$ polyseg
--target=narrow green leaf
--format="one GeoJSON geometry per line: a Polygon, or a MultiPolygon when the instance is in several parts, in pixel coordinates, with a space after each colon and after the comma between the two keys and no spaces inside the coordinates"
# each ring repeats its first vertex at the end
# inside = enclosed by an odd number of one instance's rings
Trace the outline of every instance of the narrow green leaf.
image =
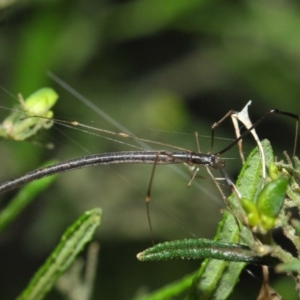
{"type": "Polygon", "coordinates": [[[68,268],[72,264],[76,257],[83,249],[86,244],[91,240],[96,229],[99,226],[101,218],[101,208],[96,208],[82,214],[65,232],[61,238],[60,242],[58,245],[40,269],[36,273],[27,287],[18,298],[18,300],[38,300],[43,299],[45,295],[49,292],[57,280],[68,268]]]}
{"type": "MultiPolygon", "coordinates": [[[[143,297],[136,298],[140,300],[154,300],[169,299],[173,296],[177,296],[186,291],[191,283],[188,299],[227,299],[229,295],[238,281],[240,274],[246,263],[242,262],[232,262],[216,259],[207,258],[201,265],[200,271],[197,272],[197,276],[191,275],[182,279],[183,284],[179,281],[143,297]],[[191,280],[192,276],[195,279],[191,280]]],[[[240,192],[246,197],[254,199],[257,193],[257,189],[261,189],[263,185],[261,177],[261,168],[260,155],[256,147],[251,153],[246,161],[238,178],[237,185],[240,192]]],[[[239,243],[241,235],[245,241],[253,241],[252,235],[247,227],[241,226],[241,232],[236,220],[231,213],[225,212],[219,224],[215,240],[221,243],[239,243]]],[[[262,143],[266,158],[266,163],[268,164],[273,161],[273,154],[271,146],[269,142],[265,139],[262,143]]],[[[240,205],[236,198],[233,195],[228,198],[233,211],[238,214],[242,213],[240,205]]]]}
{"type": "MultiPolygon", "coordinates": [[[[43,192],[55,179],[57,175],[53,175],[36,181],[34,181],[27,185],[22,188],[17,194],[1,212],[0,215],[0,233],[22,212],[24,208],[28,206],[35,198],[36,200],[37,195],[43,192]]],[[[55,164],[56,162],[55,160],[51,160],[41,166],[42,167],[49,165],[55,164]]]]}
{"type": "Polygon", "coordinates": [[[142,261],[147,261],[173,259],[201,259],[209,257],[220,260],[236,262],[244,262],[253,264],[274,266],[280,261],[270,256],[258,256],[255,252],[245,245],[221,242],[207,239],[186,239],[184,240],[172,241],[158,244],[142,252],[137,255],[138,259],[142,261]]]}
{"type": "Polygon", "coordinates": [[[0,136],[6,138],[15,140],[20,141],[30,138],[36,134],[39,130],[44,129],[49,129],[53,125],[52,116],[53,118],[53,113],[50,109],[54,106],[57,101],[58,97],[57,93],[51,88],[42,88],[32,94],[25,100],[19,95],[19,100],[20,104],[0,125],[0,136]]]}
{"type": "Polygon", "coordinates": [[[176,299],[176,297],[187,290],[191,285],[196,274],[195,272],[184,277],[179,280],[167,285],[160,289],[153,292],[153,293],[136,297],[132,300],[155,300],[172,299],[176,299]]]}
{"type": "MultiPolygon", "coordinates": [[[[189,299],[226,299],[232,291],[238,280],[240,273],[247,264],[243,262],[239,263],[233,262],[229,262],[207,258],[202,264],[199,272],[193,283],[189,297],[189,299]],[[222,290],[222,294],[219,294],[218,290],[222,290]]],[[[258,193],[261,189],[263,185],[263,181],[261,177],[261,161],[259,152],[257,146],[249,155],[238,177],[236,185],[243,197],[250,199],[255,199],[258,193]]],[[[253,239],[251,234],[247,228],[240,225],[242,229],[241,233],[235,218],[229,213],[224,213],[222,220],[219,224],[218,231],[214,239],[221,242],[237,243],[240,242],[240,236],[242,236],[244,241],[252,241],[253,239]]],[[[265,140],[262,143],[267,165],[273,161],[273,152],[269,141],[265,140]]],[[[240,204],[233,194],[228,199],[231,210],[238,215],[242,214],[241,208],[240,204]]]]}
{"type": "Polygon", "coordinates": [[[296,260],[298,261],[293,261],[286,263],[280,264],[276,266],[275,271],[279,273],[286,272],[299,272],[300,270],[300,260],[296,260]]]}

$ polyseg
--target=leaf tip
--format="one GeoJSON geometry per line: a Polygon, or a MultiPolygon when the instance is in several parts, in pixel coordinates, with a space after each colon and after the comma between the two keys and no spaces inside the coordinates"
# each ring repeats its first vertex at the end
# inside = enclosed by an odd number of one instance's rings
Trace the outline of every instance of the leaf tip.
{"type": "Polygon", "coordinates": [[[143,261],[143,252],[141,252],[136,255],[136,256],[138,260],[143,261]]]}

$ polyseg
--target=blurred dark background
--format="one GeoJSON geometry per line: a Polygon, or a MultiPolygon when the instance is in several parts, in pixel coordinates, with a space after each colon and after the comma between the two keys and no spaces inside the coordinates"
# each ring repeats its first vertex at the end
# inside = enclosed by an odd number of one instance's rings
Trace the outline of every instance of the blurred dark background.
{"type": "MultiPolygon", "coordinates": [[[[298,1],[204,1],[198,0],[74,1],[1,1],[0,8],[0,85],[13,94],[22,93],[24,97],[44,86],[52,86],[61,97],[53,110],[57,118],[76,120],[89,125],[116,131],[121,131],[77,99],[47,75],[47,70],[52,72],[121,124],[140,137],[196,150],[195,131],[199,133],[201,150],[206,153],[210,147],[210,126],[231,109],[241,110],[251,98],[250,116],[254,121],[272,108],[299,113],[300,85],[300,5],[298,1]]],[[[2,299],[12,299],[22,290],[31,276],[57,242],[61,233],[83,211],[99,205],[103,210],[103,221],[96,239],[101,243],[100,262],[94,299],[130,299],[142,289],[151,290],[165,285],[196,269],[200,262],[187,261],[152,263],[139,263],[135,257],[136,253],[152,245],[144,201],[152,166],[124,165],[84,169],[60,175],[54,185],[41,195],[1,237],[0,258],[1,271],[0,289],[2,299]]],[[[188,177],[182,177],[170,167],[157,167],[152,191],[151,214],[156,242],[189,237],[213,237],[224,206],[215,187],[203,170],[204,179],[196,179],[191,188],[186,188],[188,177]]],[[[1,159],[0,178],[4,181],[36,168],[47,159],[54,158],[65,160],[90,154],[134,149],[130,147],[60,126],[56,127],[36,138],[42,141],[55,143],[55,149],[51,151],[28,142],[1,141],[0,150],[1,159]]],[[[291,154],[294,141],[294,120],[273,114],[257,130],[260,138],[270,138],[276,155],[282,158],[282,151],[286,150],[291,154]]],[[[229,119],[217,129],[213,153],[225,147],[235,135],[229,119]]],[[[237,300],[246,292],[251,300],[257,295],[260,283],[245,272],[243,276],[246,285],[239,284],[235,293],[237,300]]],[[[233,178],[238,174],[241,164],[235,147],[223,157],[228,158],[226,171],[233,178]]],[[[289,289],[287,300],[292,298],[293,282],[285,283],[276,276],[272,285],[284,294],[289,289]]],[[[11,107],[16,103],[16,99],[0,89],[0,106],[11,107]]],[[[249,136],[245,141],[244,153],[248,154],[255,144],[249,136]]],[[[54,292],[46,299],[61,299],[54,292]]],[[[0,116],[4,119],[8,112],[1,109],[0,116]]],[[[10,200],[13,192],[1,197],[10,200]]],[[[183,165],[177,169],[188,175],[183,165]]]]}

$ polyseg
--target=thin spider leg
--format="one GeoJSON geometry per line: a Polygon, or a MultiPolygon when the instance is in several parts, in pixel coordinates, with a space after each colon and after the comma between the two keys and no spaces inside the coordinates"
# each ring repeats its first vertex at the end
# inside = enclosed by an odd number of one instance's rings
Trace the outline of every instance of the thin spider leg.
{"type": "Polygon", "coordinates": [[[149,183],[145,200],[147,213],[148,222],[150,230],[151,238],[153,246],[154,244],[154,235],[153,228],[150,215],[150,208],[149,204],[151,197],[152,183],[153,185],[154,176],[156,168],[159,158],[159,153],[158,151],[153,165],[153,166],[149,183]]]}
{"type": "MultiPolygon", "coordinates": [[[[192,169],[191,167],[187,165],[187,166],[191,172],[192,174],[190,181],[189,181],[187,186],[190,187],[192,183],[200,169],[199,167],[192,166],[194,167],[192,169]]],[[[201,153],[200,148],[198,133],[199,132],[195,132],[195,139],[197,148],[197,152],[200,153],[201,153]]]]}
{"type": "Polygon", "coordinates": [[[292,113],[281,111],[277,109],[272,109],[256,121],[252,126],[242,133],[240,137],[239,137],[223,149],[214,154],[214,155],[218,156],[226,152],[230,149],[242,139],[251,132],[251,130],[255,128],[264,121],[266,117],[275,113],[285,115],[294,118],[296,121],[296,128],[293,152],[293,156],[295,156],[296,148],[297,144],[298,132],[298,127],[299,119],[298,115],[292,113]]]}
{"type": "MultiPolygon", "coordinates": [[[[71,127],[85,128],[83,129],[77,129],[87,133],[95,135],[87,130],[92,130],[98,132],[104,133],[109,135],[116,136],[133,140],[162,146],[166,146],[182,151],[188,151],[190,150],[184,148],[172,145],[169,145],[165,143],[161,142],[138,137],[134,135],[122,132],[117,132],[99,128],[91,126],[81,123],[77,121],[69,121],[57,119],[50,119],[53,121],[57,124],[68,127],[73,128],[71,127]]],[[[34,116],[30,116],[23,119],[30,118],[36,118],[49,119],[46,117],[34,116]]]]}
{"type": "Polygon", "coordinates": [[[229,112],[218,121],[212,124],[211,129],[211,145],[210,149],[208,153],[211,153],[214,145],[214,138],[215,128],[217,127],[230,116],[234,113],[236,113],[236,111],[232,110],[229,111],[229,112]]]}

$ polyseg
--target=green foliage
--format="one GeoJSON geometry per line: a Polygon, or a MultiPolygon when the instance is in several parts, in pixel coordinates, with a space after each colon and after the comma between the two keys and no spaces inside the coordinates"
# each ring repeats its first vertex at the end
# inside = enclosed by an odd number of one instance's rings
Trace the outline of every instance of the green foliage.
{"type": "Polygon", "coordinates": [[[52,116],[53,118],[53,113],[50,109],[54,106],[58,98],[57,93],[53,89],[49,88],[42,88],[37,91],[24,100],[20,94],[19,97],[20,105],[14,109],[12,113],[4,120],[0,126],[0,136],[11,139],[16,140],[24,140],[36,135],[39,130],[44,129],[49,129],[53,125],[52,116]]]}
{"type": "MultiPolygon", "coordinates": [[[[32,182],[21,189],[16,196],[14,196],[9,203],[0,213],[0,233],[12,222],[16,219],[30,203],[36,199],[37,195],[41,193],[56,179],[57,175],[51,175],[53,176],[46,177],[40,180],[32,182]]],[[[44,165],[40,167],[43,167],[57,162],[53,160],[48,162],[44,165]]]]}
{"type": "MultiPolygon", "coordinates": [[[[265,139],[262,143],[262,149],[269,172],[268,183],[262,175],[262,164],[260,148],[255,148],[248,157],[238,177],[236,185],[238,189],[232,184],[234,192],[227,200],[227,210],[223,215],[214,240],[200,239],[180,240],[159,244],[138,254],[138,258],[142,261],[180,259],[205,259],[196,275],[192,274],[175,283],[149,295],[141,297],[144,299],[165,299],[165,297],[178,296],[182,293],[188,293],[188,299],[214,299],[218,300],[227,299],[232,292],[244,267],[248,264],[255,264],[267,266],[276,266],[279,272],[299,271],[298,261],[288,252],[273,242],[270,232],[275,226],[282,227],[288,238],[298,247],[298,239],[292,226],[298,231],[298,225],[291,225],[286,217],[284,203],[287,194],[298,195],[299,191],[294,175],[299,173],[299,161],[294,157],[294,165],[287,156],[288,164],[280,163],[274,164],[273,152],[269,142],[265,139]]],[[[68,228],[62,237],[60,242],[46,261],[33,277],[28,286],[19,297],[20,300],[36,300],[43,299],[57,281],[74,262],[78,255],[92,238],[96,229],[100,225],[101,209],[93,209],[85,213],[72,225],[68,228]]],[[[15,140],[22,140],[33,136],[40,128],[49,126],[43,123],[45,116],[48,120],[54,115],[49,109],[55,104],[57,97],[56,93],[51,89],[42,89],[24,101],[23,107],[28,115],[40,115],[42,118],[29,118],[30,123],[22,124],[23,131],[14,131],[15,140]]],[[[40,181],[34,182],[24,188],[6,208],[0,216],[0,230],[12,222],[35,197],[40,192],[46,188],[54,178],[50,177],[40,181]]],[[[20,117],[19,112],[14,112],[3,123],[13,120],[14,128],[19,128],[20,117]]],[[[91,284],[89,291],[86,295],[90,296],[91,284]]]]}
{"type": "Polygon", "coordinates": [[[287,237],[298,247],[299,236],[294,235],[295,231],[291,228],[285,211],[284,202],[287,193],[288,179],[272,164],[273,155],[272,148],[268,141],[263,141],[262,143],[267,162],[270,164],[271,176],[277,178],[264,185],[264,180],[261,176],[261,157],[258,148],[254,149],[247,159],[239,176],[237,184],[241,195],[252,193],[254,198],[245,200],[245,198],[237,199],[235,194],[228,198],[228,209],[232,214],[225,212],[214,241],[204,239],[190,240],[182,240],[163,243],[152,247],[138,254],[138,258],[143,261],[176,259],[198,259],[210,257],[202,263],[200,270],[191,285],[190,299],[226,299],[232,291],[243,268],[248,263],[274,266],[280,262],[285,262],[277,267],[279,272],[299,271],[299,262],[288,252],[283,249],[273,241],[269,233],[275,226],[283,229],[287,237]],[[237,244],[238,240],[248,246],[237,244]],[[256,231],[263,235],[256,236],[256,231]],[[237,203],[241,200],[241,206],[237,203]]]}
{"type": "Polygon", "coordinates": [[[248,247],[240,244],[220,242],[206,239],[185,239],[183,240],[173,241],[160,244],[154,246],[138,254],[137,258],[142,261],[154,261],[176,259],[203,259],[208,258],[226,261],[237,262],[242,262],[260,265],[275,266],[280,261],[270,256],[257,256],[257,253],[248,247]]]}
{"type": "MultiPolygon", "coordinates": [[[[97,228],[100,224],[101,216],[101,209],[95,208],[84,213],[68,228],[62,236],[59,243],[46,261],[36,273],[26,288],[18,298],[20,300],[36,300],[43,299],[47,293],[51,290],[60,276],[63,275],[74,262],[78,255],[91,240],[97,228]]],[[[58,96],[54,90],[50,88],[43,88],[29,96],[25,101],[20,95],[20,107],[12,112],[3,122],[0,128],[0,132],[4,138],[13,139],[17,141],[22,141],[30,138],[36,135],[40,129],[44,128],[49,129],[53,124],[52,118],[54,113],[50,110],[57,101],[58,96]]],[[[30,183],[21,189],[18,193],[0,213],[0,233],[21,214],[26,207],[32,202],[54,181],[57,176],[52,175],[30,183]]],[[[82,286],[82,289],[88,298],[91,293],[92,287],[92,283],[88,281],[89,287],[82,286]]],[[[57,163],[53,160],[40,167],[44,167],[57,163]]]]}
{"type": "Polygon", "coordinates": [[[44,298],[47,293],[51,290],[58,279],[71,265],[79,254],[84,248],[87,243],[90,242],[97,228],[100,224],[101,216],[101,209],[96,208],[82,214],[63,234],[59,243],[43,265],[41,267],[34,276],[27,287],[18,298],[18,300],[39,300],[44,298]]]}
{"type": "MultiPolygon", "coordinates": [[[[299,29],[300,11],[298,2],[293,0],[270,2],[251,0],[232,2],[182,0],[178,1],[129,0],[125,1],[61,1],[53,0],[35,1],[17,1],[8,9],[0,11],[1,33],[0,65],[1,69],[1,84],[15,94],[19,91],[27,95],[41,86],[51,86],[56,84],[44,75],[48,69],[52,71],[132,130],[138,136],[153,138],[150,128],[161,129],[156,135],[163,141],[190,149],[196,149],[193,137],[164,134],[162,124],[170,122],[168,117],[175,114],[171,105],[162,115],[155,103],[170,94],[181,102],[182,113],[175,111],[176,118],[172,121],[172,131],[190,133],[208,134],[209,125],[231,109],[236,109],[249,99],[254,99],[253,112],[256,117],[272,107],[295,112],[300,99],[299,82],[299,29]]],[[[117,172],[127,180],[125,184],[107,168],[99,168],[90,172],[81,172],[74,180],[66,176],[60,184],[52,187],[51,194],[64,196],[58,201],[54,201],[38,211],[36,216],[28,220],[28,225],[36,228],[30,236],[44,245],[59,233],[59,224],[66,222],[66,210],[69,216],[96,206],[101,202],[111,223],[104,235],[107,239],[117,241],[108,252],[113,253],[119,246],[125,261],[129,261],[133,254],[123,250],[132,241],[149,242],[147,222],[143,218],[143,190],[149,176],[149,170],[135,171],[126,169],[117,172]],[[127,182],[134,184],[134,189],[127,182]]],[[[213,188],[199,192],[194,185],[187,196],[184,186],[186,181],[159,167],[154,186],[154,200],[172,208],[175,215],[182,216],[184,211],[186,227],[191,228],[200,236],[212,236],[219,218],[219,208],[212,199],[213,188]]],[[[81,156],[85,154],[70,141],[58,137],[55,154],[25,142],[17,146],[7,142],[1,144],[1,180],[7,180],[37,167],[46,158],[56,156],[60,159],[81,156]]],[[[128,298],[145,282],[150,288],[169,281],[162,265],[147,271],[147,281],[130,264],[131,273],[135,275],[124,290],[124,275],[119,272],[115,276],[110,298],[128,298]],[[123,295],[115,295],[121,289],[123,295]]],[[[91,110],[85,109],[70,95],[60,90],[63,101],[57,108],[56,115],[85,122],[98,122],[97,127],[111,128],[91,110]]],[[[270,138],[277,156],[291,144],[292,124],[277,124],[277,117],[271,117],[272,128],[261,135],[270,138]]],[[[158,220],[154,233],[163,240],[182,237],[180,233],[164,215],[153,211],[152,215],[158,220]]],[[[289,178],[287,193],[291,201],[287,200],[284,205],[291,207],[300,202],[296,184],[297,170],[286,161],[284,170],[289,178]]],[[[121,150],[105,141],[98,142],[83,134],[74,138],[91,153],[121,150]]],[[[226,167],[228,174],[238,174],[240,166],[237,160],[229,160],[226,167]]],[[[217,130],[220,137],[230,138],[231,128],[217,130]]],[[[203,153],[209,148],[209,141],[202,137],[200,142],[203,153]]],[[[0,94],[1,105],[9,106],[6,95],[0,94]]],[[[7,252],[2,252],[2,267],[8,259],[7,252]]],[[[196,184],[206,189],[208,180],[202,180],[196,184]]],[[[216,141],[214,151],[221,149],[223,144],[216,141]]],[[[99,286],[106,284],[103,280],[98,283],[100,291],[109,290],[99,286]]],[[[249,154],[250,148],[245,139],[245,152],[249,154]]],[[[20,276],[16,281],[24,281],[23,272],[18,272],[20,276]]],[[[174,275],[183,271],[176,268],[174,263],[174,275]]],[[[3,1],[6,8],[12,1],[3,1]]],[[[245,192],[244,197],[254,199],[245,192]]],[[[28,234],[23,243],[28,244],[28,234]]],[[[234,157],[232,152],[225,157],[234,157]]],[[[10,254],[17,253],[11,249],[10,254]]]]}
{"type": "Polygon", "coordinates": [[[286,178],[281,177],[272,181],[264,186],[264,187],[258,195],[257,199],[253,201],[245,198],[241,198],[241,203],[245,212],[247,216],[247,221],[250,227],[255,227],[258,232],[264,233],[269,230],[273,229],[276,220],[282,208],[285,199],[287,187],[288,183],[286,178]]]}

